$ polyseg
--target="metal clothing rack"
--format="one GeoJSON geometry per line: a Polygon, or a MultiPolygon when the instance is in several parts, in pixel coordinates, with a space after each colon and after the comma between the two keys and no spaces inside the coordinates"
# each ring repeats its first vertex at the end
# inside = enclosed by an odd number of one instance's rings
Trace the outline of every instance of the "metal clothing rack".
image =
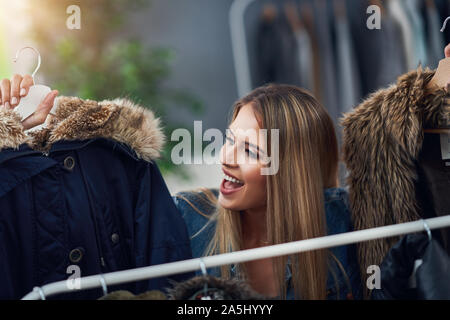
{"type": "Polygon", "coordinates": [[[35,287],[33,291],[26,295],[22,300],[39,300],[57,294],[77,291],[94,288],[103,287],[103,292],[107,294],[107,285],[114,285],[171,275],[195,271],[201,269],[205,274],[206,268],[217,267],[223,265],[240,263],[255,260],[280,256],[313,250],[322,249],[377,239],[402,235],[416,232],[427,231],[431,239],[431,229],[450,227],[450,215],[428,219],[356,231],[298,241],[223,254],[145,267],[79,278],[80,289],[70,289],[66,280],[52,283],[39,287],[35,287]]]}

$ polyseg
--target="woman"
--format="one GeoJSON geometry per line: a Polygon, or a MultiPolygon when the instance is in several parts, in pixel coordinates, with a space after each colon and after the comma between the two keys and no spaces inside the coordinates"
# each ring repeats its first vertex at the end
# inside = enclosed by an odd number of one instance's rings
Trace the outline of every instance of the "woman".
{"type": "MultiPolygon", "coordinates": [[[[333,123],[326,111],[309,93],[297,87],[285,85],[269,85],[255,90],[235,104],[225,143],[221,151],[221,161],[224,175],[219,194],[216,189],[176,194],[175,201],[187,224],[194,257],[248,249],[323,236],[330,234],[351,231],[346,191],[338,187],[338,148],[333,123]],[[279,129],[279,169],[275,174],[263,175],[260,170],[269,165],[263,161],[267,156],[273,158],[270,150],[265,148],[271,144],[271,129],[279,129]],[[260,134],[258,143],[248,144],[248,135],[239,133],[251,131],[257,132],[266,128],[268,137],[267,144],[260,134]]],[[[254,290],[269,297],[315,299],[351,298],[351,294],[359,296],[359,278],[353,245],[326,250],[319,250],[286,256],[249,262],[236,266],[224,266],[215,274],[225,277],[237,276],[246,280],[254,290]]]]}

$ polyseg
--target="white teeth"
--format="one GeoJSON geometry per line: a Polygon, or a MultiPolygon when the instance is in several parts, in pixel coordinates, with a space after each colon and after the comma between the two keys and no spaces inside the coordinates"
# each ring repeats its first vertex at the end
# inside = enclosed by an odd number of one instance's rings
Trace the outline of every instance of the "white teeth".
{"type": "Polygon", "coordinates": [[[243,182],[241,182],[241,181],[231,177],[225,174],[224,173],[224,178],[229,181],[236,183],[243,184],[243,182]]]}

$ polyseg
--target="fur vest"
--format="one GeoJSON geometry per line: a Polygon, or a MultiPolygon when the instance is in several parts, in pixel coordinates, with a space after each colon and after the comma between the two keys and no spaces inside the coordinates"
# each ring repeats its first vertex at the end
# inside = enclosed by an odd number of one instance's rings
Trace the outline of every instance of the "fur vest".
{"type": "MultiPolygon", "coordinates": [[[[343,155],[348,171],[347,182],[349,186],[349,192],[352,215],[355,230],[371,228],[413,221],[421,218],[416,196],[417,168],[417,159],[422,146],[425,128],[450,128],[450,108],[445,99],[449,97],[444,89],[427,90],[426,85],[434,75],[434,71],[420,68],[400,76],[395,84],[373,93],[352,111],[346,114],[342,120],[343,130],[343,155]]],[[[380,265],[387,252],[399,238],[396,237],[358,243],[358,256],[363,279],[367,278],[367,266],[372,265],[380,265]]]]}

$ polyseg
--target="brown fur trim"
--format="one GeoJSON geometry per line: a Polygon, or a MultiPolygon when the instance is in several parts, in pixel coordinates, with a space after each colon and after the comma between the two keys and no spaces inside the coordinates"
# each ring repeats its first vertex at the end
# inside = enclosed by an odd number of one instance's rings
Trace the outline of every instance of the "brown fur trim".
{"type": "Polygon", "coordinates": [[[32,148],[47,152],[53,143],[62,140],[81,140],[97,138],[106,138],[127,144],[134,150],[139,158],[148,161],[158,158],[164,143],[164,136],[160,128],[160,122],[152,112],[126,99],[106,100],[99,102],[72,97],[58,97],[58,105],[55,114],[46,127],[38,131],[29,133],[33,137],[32,148]]]}
{"type": "Polygon", "coordinates": [[[12,148],[16,149],[22,144],[27,142],[28,138],[24,131],[21,123],[21,119],[19,114],[12,110],[7,110],[3,105],[0,109],[0,150],[8,148],[12,148]]]}
{"type": "Polygon", "coordinates": [[[169,300],[195,300],[194,295],[199,292],[203,292],[205,281],[209,290],[217,288],[216,300],[265,300],[266,298],[262,295],[256,292],[244,281],[236,279],[229,279],[219,278],[208,275],[209,276],[197,276],[186,281],[178,283],[172,288],[167,289],[169,300]]]}
{"type": "Polygon", "coordinates": [[[166,300],[167,298],[164,293],[158,290],[153,290],[142,293],[138,295],[134,295],[134,294],[128,291],[124,290],[118,290],[110,293],[98,299],[99,300],[166,300]]]}
{"type": "MultiPolygon", "coordinates": [[[[358,230],[406,222],[420,219],[416,202],[415,185],[417,177],[415,163],[422,146],[424,127],[443,127],[448,126],[449,110],[442,107],[447,96],[445,90],[439,90],[431,94],[427,93],[425,87],[434,74],[430,69],[423,70],[419,68],[399,77],[396,84],[373,93],[351,112],[346,114],[342,120],[343,130],[343,156],[349,172],[348,181],[350,196],[350,203],[354,228],[358,230]]],[[[379,240],[358,243],[358,255],[363,280],[367,274],[367,266],[372,265],[380,265],[384,257],[397,238],[388,238],[379,240]]]]}

